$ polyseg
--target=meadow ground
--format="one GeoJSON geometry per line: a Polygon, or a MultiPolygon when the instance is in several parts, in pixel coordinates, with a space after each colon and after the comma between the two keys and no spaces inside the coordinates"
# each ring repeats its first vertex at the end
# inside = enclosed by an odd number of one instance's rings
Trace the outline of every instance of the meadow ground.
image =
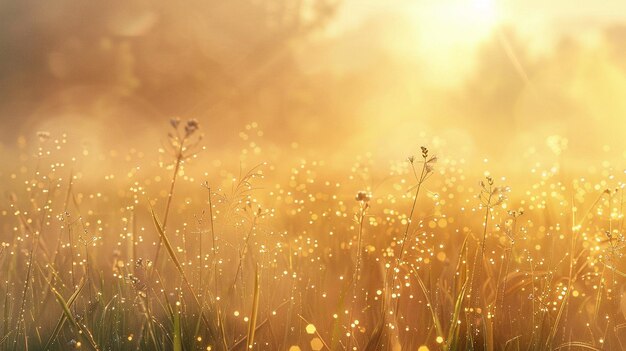
{"type": "Polygon", "coordinates": [[[624,281],[624,170],[606,161],[569,171],[559,159],[567,143],[557,140],[537,152],[554,153],[552,162],[533,162],[532,155],[524,159],[526,170],[519,174],[490,174],[485,166],[431,147],[409,146],[408,154],[380,165],[365,151],[342,169],[328,167],[324,160],[299,157],[277,159],[246,138],[261,133],[256,124],[246,126],[244,151],[231,164],[212,161],[211,150],[203,148],[202,127],[194,121],[173,119],[163,127],[164,141],[157,159],[147,159],[147,150],[118,150],[98,154],[73,146],[66,136],[43,133],[20,141],[13,161],[2,164],[0,214],[0,348],[8,350],[71,349],[122,350],[418,350],[546,350],[563,349],[616,350],[626,348],[624,281]]]}

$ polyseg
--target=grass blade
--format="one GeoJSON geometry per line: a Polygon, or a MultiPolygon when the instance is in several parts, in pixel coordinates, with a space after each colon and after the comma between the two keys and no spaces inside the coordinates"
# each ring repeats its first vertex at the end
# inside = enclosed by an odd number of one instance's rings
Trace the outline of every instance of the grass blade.
{"type": "Polygon", "coordinates": [[[557,350],[566,349],[570,349],[574,347],[584,349],[598,351],[602,350],[591,345],[586,343],[580,342],[569,342],[564,344],[558,346],[558,347],[554,348],[555,351],[557,350]]]}
{"type": "Polygon", "coordinates": [[[251,316],[248,328],[247,340],[246,345],[248,350],[251,349],[254,344],[254,339],[259,306],[260,288],[258,265],[255,270],[255,274],[254,289],[252,311],[251,316]]]}
{"type": "Polygon", "coordinates": [[[182,334],[181,329],[180,312],[178,306],[177,304],[173,316],[174,327],[173,346],[173,350],[176,351],[182,351],[182,334]]]}
{"type": "Polygon", "coordinates": [[[94,350],[99,350],[98,346],[95,343],[92,337],[91,338],[91,333],[82,326],[75,320],[69,307],[67,303],[59,292],[48,282],[49,285],[59,304],[62,308],[64,314],[67,319],[76,329],[81,331],[83,336],[94,350]]]}
{"type": "Polygon", "coordinates": [[[446,350],[454,350],[458,349],[459,345],[458,341],[459,335],[459,325],[457,321],[459,320],[466,291],[468,285],[469,279],[466,279],[457,297],[452,318],[451,319],[450,325],[448,333],[448,337],[446,341],[446,350]]]}
{"type": "MultiPolygon", "coordinates": [[[[44,348],[45,350],[49,349],[51,345],[57,337],[60,331],[67,320],[67,317],[64,310],[63,315],[59,319],[44,348]]],[[[82,290],[85,284],[85,280],[81,279],[77,288],[73,294],[70,297],[67,302],[67,307],[70,308],[82,290]]]]}
{"type": "Polygon", "coordinates": [[[436,330],[437,336],[443,337],[443,331],[438,317],[431,302],[430,297],[428,291],[421,278],[413,266],[411,266],[411,269],[418,282],[423,294],[425,298],[430,311],[433,322],[436,330]]]}
{"type": "Polygon", "coordinates": [[[170,257],[174,263],[179,272],[186,282],[186,277],[184,271],[180,262],[177,257],[173,248],[169,240],[163,230],[161,225],[158,220],[156,215],[153,209],[151,209],[152,218],[156,227],[162,242],[165,246],[167,250],[170,257]]]}

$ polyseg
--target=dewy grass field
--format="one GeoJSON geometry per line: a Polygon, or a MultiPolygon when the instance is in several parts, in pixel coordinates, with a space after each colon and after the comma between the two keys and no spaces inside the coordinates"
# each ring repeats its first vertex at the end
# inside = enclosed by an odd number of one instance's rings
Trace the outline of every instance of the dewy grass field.
{"type": "Polygon", "coordinates": [[[6,0],[0,5],[0,350],[266,350],[271,351],[626,350],[626,247],[624,195],[626,183],[626,1],[589,2],[522,0],[301,0],[81,1],[6,0]]]}
{"type": "MultiPolygon", "coordinates": [[[[467,163],[422,147],[405,160],[394,160],[383,178],[375,183],[370,171],[378,167],[364,156],[338,179],[324,179],[323,163],[301,160],[292,166],[284,183],[274,183],[270,178],[280,178],[274,165],[263,163],[218,177],[189,174],[187,164],[202,163],[210,151],[203,148],[202,127],[194,120],[171,119],[162,153],[163,159],[156,176],[144,178],[130,151],[114,169],[105,169],[107,181],[91,188],[84,181],[65,139],[41,132],[36,139],[22,144],[23,160],[1,176],[6,192],[2,210],[2,342],[3,350],[84,348],[102,350],[141,349],[208,350],[259,349],[271,350],[528,349],[622,349],[624,333],[623,262],[623,172],[614,173],[608,163],[587,177],[571,177],[556,167],[530,169],[531,185],[524,189],[508,189],[506,177],[466,172],[467,163]]],[[[248,125],[248,133],[259,132],[257,125],[248,125]]]]}

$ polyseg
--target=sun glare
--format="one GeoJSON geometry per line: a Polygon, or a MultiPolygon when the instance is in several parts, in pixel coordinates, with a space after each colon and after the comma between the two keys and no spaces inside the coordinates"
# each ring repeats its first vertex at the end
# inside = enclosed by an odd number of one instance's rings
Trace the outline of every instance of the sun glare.
{"type": "Polygon", "coordinates": [[[473,0],[470,7],[472,12],[472,16],[478,19],[487,24],[494,24],[496,19],[496,8],[494,2],[491,0],[473,0]]]}
{"type": "Polygon", "coordinates": [[[469,58],[473,57],[478,44],[487,40],[492,36],[499,23],[498,8],[492,0],[452,0],[450,1],[431,1],[426,5],[422,4],[410,6],[410,11],[407,12],[413,32],[410,39],[416,57],[427,60],[429,70],[438,84],[451,85],[457,83],[473,65],[473,61],[469,58]],[[467,57],[468,59],[459,64],[457,57],[467,57]]]}

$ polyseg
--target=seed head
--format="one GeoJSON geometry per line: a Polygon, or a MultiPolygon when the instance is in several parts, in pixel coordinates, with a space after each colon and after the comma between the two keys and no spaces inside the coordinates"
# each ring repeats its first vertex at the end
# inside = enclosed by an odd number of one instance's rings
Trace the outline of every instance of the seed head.
{"type": "Polygon", "coordinates": [[[179,117],[175,117],[170,119],[170,125],[175,129],[177,129],[180,123],[180,119],[179,117]]]}
{"type": "Polygon", "coordinates": [[[186,136],[189,136],[199,129],[199,124],[196,119],[191,119],[189,120],[188,120],[185,126],[185,132],[186,136]]]}
{"type": "Polygon", "coordinates": [[[40,131],[36,133],[41,143],[49,139],[50,137],[50,133],[46,131],[40,131]]]}
{"type": "Polygon", "coordinates": [[[356,201],[365,202],[369,202],[371,199],[371,194],[368,193],[364,191],[359,191],[355,197],[356,201]]]}
{"type": "Polygon", "coordinates": [[[422,146],[421,147],[422,156],[425,160],[428,156],[428,149],[426,147],[422,146]]]}

